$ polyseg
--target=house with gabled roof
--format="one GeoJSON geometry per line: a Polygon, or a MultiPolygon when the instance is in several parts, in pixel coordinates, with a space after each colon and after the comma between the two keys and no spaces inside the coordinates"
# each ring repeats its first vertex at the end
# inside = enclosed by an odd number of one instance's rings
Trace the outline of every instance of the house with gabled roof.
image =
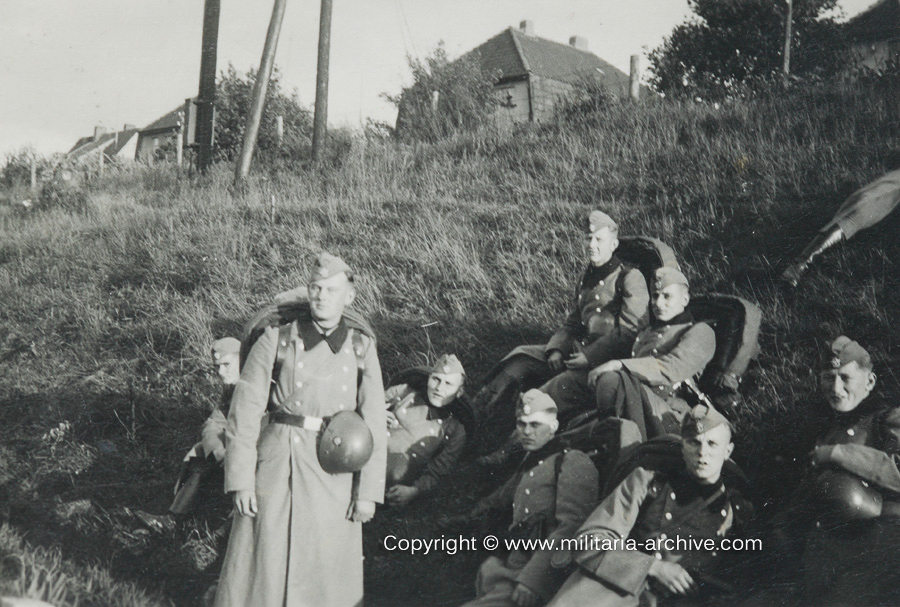
{"type": "Polygon", "coordinates": [[[185,105],[181,104],[141,129],[138,134],[135,159],[140,161],[149,163],[158,160],[175,160],[175,152],[178,138],[182,136],[182,128],[184,124],[185,105]]]}
{"type": "Polygon", "coordinates": [[[589,51],[587,38],[572,35],[568,45],[535,36],[532,21],[522,21],[519,28],[509,27],[465,55],[477,55],[485,71],[501,74],[494,87],[499,98],[498,116],[502,120],[514,122],[539,122],[551,117],[559,100],[570,95],[590,80],[617,96],[627,96],[629,91],[629,76],[589,51]]]}
{"type": "Polygon", "coordinates": [[[879,71],[890,65],[900,65],[900,0],[879,0],[846,23],[845,32],[850,41],[853,67],[879,71]]]}
{"type": "Polygon", "coordinates": [[[107,128],[100,126],[95,127],[93,135],[80,138],[72,148],[66,154],[66,160],[79,164],[86,164],[99,163],[99,154],[104,155],[104,162],[117,161],[133,161],[135,156],[138,129],[135,125],[126,124],[121,131],[110,132],[107,128]]]}

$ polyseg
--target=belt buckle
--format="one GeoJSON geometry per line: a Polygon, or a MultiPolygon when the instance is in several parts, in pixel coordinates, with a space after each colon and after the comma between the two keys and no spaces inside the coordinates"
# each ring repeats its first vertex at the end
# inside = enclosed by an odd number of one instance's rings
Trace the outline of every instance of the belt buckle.
{"type": "Polygon", "coordinates": [[[323,419],[318,417],[304,416],[303,419],[303,429],[313,431],[318,431],[322,429],[323,423],[323,419]]]}

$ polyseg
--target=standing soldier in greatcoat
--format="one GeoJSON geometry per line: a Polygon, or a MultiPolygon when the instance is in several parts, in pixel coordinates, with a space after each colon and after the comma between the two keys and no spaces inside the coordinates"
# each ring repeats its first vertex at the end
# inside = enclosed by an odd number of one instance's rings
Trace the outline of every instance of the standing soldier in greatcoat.
{"type": "Polygon", "coordinates": [[[226,491],[232,494],[236,512],[215,601],[216,607],[353,607],[363,603],[362,523],[373,518],[376,503],[383,499],[386,461],[385,400],[375,340],[365,323],[351,322],[344,313],[355,297],[352,271],[341,259],[323,252],[309,277],[309,309],[288,325],[267,328],[251,348],[237,384],[227,424],[226,491]],[[372,454],[357,473],[342,472],[326,455],[332,448],[360,444],[360,425],[367,434],[372,454]],[[266,426],[260,434],[260,420],[266,412],[271,390],[272,409],[266,426]],[[282,362],[275,376],[276,354],[282,362]]]}
{"type": "MultiPolygon", "coordinates": [[[[564,323],[545,345],[518,346],[500,362],[492,373],[492,378],[472,400],[473,413],[482,421],[497,411],[508,409],[511,422],[514,399],[519,393],[541,385],[554,376],[567,370],[585,378],[590,369],[609,360],[626,356],[637,333],[647,325],[649,296],[646,282],[640,270],[623,264],[614,254],[619,244],[617,222],[601,211],[595,210],[589,214],[588,248],[589,263],[577,286],[570,312],[564,323]]],[[[503,435],[507,428],[498,428],[491,436],[503,435]]]]}

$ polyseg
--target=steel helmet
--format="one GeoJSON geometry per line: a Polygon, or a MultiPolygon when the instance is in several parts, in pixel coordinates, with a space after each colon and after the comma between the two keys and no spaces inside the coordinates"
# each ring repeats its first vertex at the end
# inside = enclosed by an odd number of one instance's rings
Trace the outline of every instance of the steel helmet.
{"type": "Polygon", "coordinates": [[[826,510],[826,516],[837,521],[866,520],[876,518],[881,515],[883,503],[881,493],[868,482],[851,473],[842,470],[830,469],[825,469],[816,477],[815,488],[821,503],[826,510]]]}
{"type": "Polygon", "coordinates": [[[368,427],[360,415],[354,411],[342,411],[331,417],[319,437],[317,456],[322,469],[331,474],[354,472],[359,471],[369,459],[373,450],[373,437],[368,427]]]}

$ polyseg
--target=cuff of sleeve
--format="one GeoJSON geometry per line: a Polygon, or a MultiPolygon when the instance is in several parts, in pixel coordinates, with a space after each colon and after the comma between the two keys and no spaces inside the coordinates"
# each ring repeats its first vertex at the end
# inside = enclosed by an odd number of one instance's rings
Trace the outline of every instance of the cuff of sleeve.
{"type": "MultiPolygon", "coordinates": [[[[635,596],[639,593],[646,579],[653,561],[654,557],[640,552],[623,550],[614,550],[598,555],[600,559],[589,559],[591,567],[585,567],[598,578],[613,587],[635,596]]],[[[580,563],[584,567],[589,563],[580,563]]]]}

